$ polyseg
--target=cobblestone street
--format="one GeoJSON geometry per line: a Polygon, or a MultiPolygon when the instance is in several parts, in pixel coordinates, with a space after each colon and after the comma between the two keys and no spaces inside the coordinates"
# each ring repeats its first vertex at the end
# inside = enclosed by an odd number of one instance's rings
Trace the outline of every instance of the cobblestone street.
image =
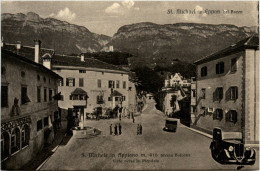
{"type": "MultiPolygon", "coordinates": [[[[97,135],[90,133],[80,138],[74,135],[66,145],[60,145],[56,152],[51,157],[43,166],[42,170],[72,170],[120,169],[140,169],[198,169],[236,169],[237,165],[223,165],[219,164],[212,159],[209,147],[211,139],[192,131],[185,127],[179,125],[176,133],[164,132],[163,130],[165,119],[162,113],[158,111],[154,108],[154,104],[152,101],[147,107],[141,115],[136,117],[134,124],[131,119],[123,118],[120,122],[119,119],[101,120],[89,120],[85,121],[85,126],[94,127],[101,131],[101,134],[97,135]],[[116,136],[109,134],[109,125],[111,124],[120,123],[122,126],[122,135],[116,136]],[[143,135],[137,135],[137,124],[142,124],[143,130],[143,135]]],[[[242,169],[258,169],[258,162],[252,166],[246,166],[242,169]]]]}

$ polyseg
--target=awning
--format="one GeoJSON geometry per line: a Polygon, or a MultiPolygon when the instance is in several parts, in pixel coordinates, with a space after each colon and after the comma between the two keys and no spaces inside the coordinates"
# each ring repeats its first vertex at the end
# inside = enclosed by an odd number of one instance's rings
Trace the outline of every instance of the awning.
{"type": "Polygon", "coordinates": [[[80,88],[76,88],[72,93],[71,91],[71,95],[87,95],[87,92],[80,88]]]}
{"type": "Polygon", "coordinates": [[[121,93],[116,90],[114,90],[112,94],[112,96],[123,96],[121,93]]]}

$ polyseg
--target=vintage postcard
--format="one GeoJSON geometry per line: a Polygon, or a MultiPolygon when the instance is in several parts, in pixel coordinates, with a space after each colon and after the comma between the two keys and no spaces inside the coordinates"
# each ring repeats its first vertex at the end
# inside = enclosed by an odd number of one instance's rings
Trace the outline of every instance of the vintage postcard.
{"type": "Polygon", "coordinates": [[[205,170],[259,170],[259,1],[133,1],[1,1],[1,170],[205,170]]]}

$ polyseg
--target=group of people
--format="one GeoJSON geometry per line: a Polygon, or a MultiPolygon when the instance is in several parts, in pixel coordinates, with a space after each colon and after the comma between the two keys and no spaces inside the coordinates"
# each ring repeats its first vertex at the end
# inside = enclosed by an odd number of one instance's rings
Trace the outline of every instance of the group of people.
{"type": "Polygon", "coordinates": [[[116,123],[114,126],[114,132],[113,131],[113,126],[114,125],[110,124],[110,135],[113,135],[113,132],[115,136],[116,135],[117,137],[117,135],[121,135],[122,133],[122,127],[120,123],[119,122],[118,127],[116,123]]]}
{"type": "Polygon", "coordinates": [[[137,135],[142,135],[142,126],[143,125],[139,124],[137,126],[137,135]]]}

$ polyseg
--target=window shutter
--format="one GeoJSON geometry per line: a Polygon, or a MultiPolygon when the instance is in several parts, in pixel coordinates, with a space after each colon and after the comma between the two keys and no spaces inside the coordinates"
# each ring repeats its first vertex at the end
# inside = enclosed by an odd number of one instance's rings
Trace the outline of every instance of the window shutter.
{"type": "Polygon", "coordinates": [[[216,74],[219,74],[219,64],[216,64],[216,74]]]}
{"type": "Polygon", "coordinates": [[[237,121],[237,112],[235,111],[233,115],[233,122],[236,123],[237,121]]]}
{"type": "Polygon", "coordinates": [[[221,121],[223,117],[223,110],[219,110],[219,117],[221,121]]]}
{"type": "Polygon", "coordinates": [[[213,93],[213,101],[216,101],[217,99],[217,88],[213,93]]]}
{"type": "Polygon", "coordinates": [[[221,88],[223,87],[219,88],[219,96],[220,100],[223,99],[223,88],[221,88]]]}
{"type": "Polygon", "coordinates": [[[238,87],[235,87],[235,99],[238,99],[238,87]]]}
{"type": "Polygon", "coordinates": [[[73,79],[73,86],[75,86],[75,79],[73,79]]]}
{"type": "Polygon", "coordinates": [[[213,114],[213,120],[216,120],[217,116],[216,118],[217,114],[217,110],[215,110],[213,114]]]}
{"type": "Polygon", "coordinates": [[[226,91],[226,95],[225,100],[228,101],[231,99],[231,87],[226,91]]]}
{"type": "Polygon", "coordinates": [[[230,110],[227,114],[226,112],[225,118],[226,122],[229,122],[230,118],[230,110]]]}

